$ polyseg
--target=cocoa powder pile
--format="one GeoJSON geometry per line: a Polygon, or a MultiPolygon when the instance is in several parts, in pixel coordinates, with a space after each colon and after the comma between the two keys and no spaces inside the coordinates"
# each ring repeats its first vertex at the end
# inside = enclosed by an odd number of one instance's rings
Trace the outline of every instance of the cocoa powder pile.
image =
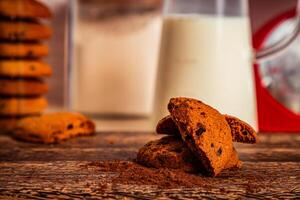
{"type": "Polygon", "coordinates": [[[179,170],[147,168],[140,165],[134,162],[124,161],[105,161],[101,162],[93,162],[88,165],[95,166],[99,167],[99,171],[104,172],[113,172],[117,174],[117,177],[112,178],[111,182],[112,184],[135,185],[151,185],[156,186],[161,189],[165,189],[183,187],[187,188],[203,186],[204,182],[203,177],[193,174],[189,174],[179,170]]]}

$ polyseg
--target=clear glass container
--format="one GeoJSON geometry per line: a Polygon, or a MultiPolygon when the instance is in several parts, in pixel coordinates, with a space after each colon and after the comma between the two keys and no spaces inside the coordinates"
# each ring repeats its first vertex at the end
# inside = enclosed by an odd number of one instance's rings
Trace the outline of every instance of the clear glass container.
{"type": "Polygon", "coordinates": [[[221,112],[236,116],[246,121],[256,128],[256,102],[253,78],[252,61],[253,56],[252,52],[251,41],[250,21],[248,15],[248,1],[242,0],[192,0],[188,1],[176,0],[166,0],[164,6],[164,19],[163,26],[157,89],[154,122],[168,114],[167,107],[168,102],[171,97],[185,96],[198,99],[216,108],[221,112]]]}
{"type": "Polygon", "coordinates": [[[104,118],[116,118],[147,117],[151,114],[153,107],[155,84],[157,69],[161,29],[161,6],[162,4],[160,0],[122,0],[102,1],[96,0],[77,0],[74,9],[75,13],[74,24],[74,52],[73,67],[71,73],[71,108],[76,111],[82,112],[95,117],[104,118]]]}

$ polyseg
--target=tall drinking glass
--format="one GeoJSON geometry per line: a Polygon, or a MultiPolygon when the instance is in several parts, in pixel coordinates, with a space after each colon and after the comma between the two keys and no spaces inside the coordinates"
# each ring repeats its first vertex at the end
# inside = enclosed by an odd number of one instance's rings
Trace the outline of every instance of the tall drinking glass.
{"type": "Polygon", "coordinates": [[[253,79],[252,62],[253,54],[250,39],[250,26],[248,14],[248,1],[244,0],[191,0],[187,1],[177,0],[166,0],[164,7],[164,16],[162,40],[160,55],[160,64],[159,68],[155,112],[155,120],[162,117],[167,114],[167,103],[171,97],[182,96],[196,98],[216,108],[221,112],[236,116],[256,127],[256,103],[253,79]]]}

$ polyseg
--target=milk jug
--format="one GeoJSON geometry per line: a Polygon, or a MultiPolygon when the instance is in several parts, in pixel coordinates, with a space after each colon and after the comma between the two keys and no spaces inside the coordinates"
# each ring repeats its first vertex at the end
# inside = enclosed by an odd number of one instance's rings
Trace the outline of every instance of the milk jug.
{"type": "MultiPolygon", "coordinates": [[[[164,14],[162,38],[158,76],[155,109],[155,120],[167,115],[166,105],[171,97],[185,96],[198,99],[214,107],[224,114],[228,114],[236,116],[257,128],[256,100],[255,94],[254,75],[252,66],[255,54],[252,50],[251,41],[250,21],[248,15],[248,1],[244,0],[191,0],[187,1],[179,0],[166,0],[164,7],[164,14]]],[[[265,55],[259,55],[261,58],[265,55]]]]}

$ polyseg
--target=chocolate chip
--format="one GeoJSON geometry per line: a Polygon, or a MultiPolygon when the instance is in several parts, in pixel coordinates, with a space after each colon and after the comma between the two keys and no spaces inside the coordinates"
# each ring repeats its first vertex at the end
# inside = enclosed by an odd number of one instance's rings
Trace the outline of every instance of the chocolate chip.
{"type": "Polygon", "coordinates": [[[169,143],[170,142],[166,139],[161,139],[158,143],[158,144],[163,145],[165,145],[169,143]]]}
{"type": "Polygon", "coordinates": [[[0,109],[4,109],[5,107],[5,103],[1,104],[0,105],[0,109]]]}
{"type": "Polygon", "coordinates": [[[16,39],[23,39],[25,35],[25,32],[23,31],[19,32],[15,32],[15,35],[14,35],[16,39]]]}
{"type": "Polygon", "coordinates": [[[206,117],[206,113],[205,112],[201,112],[200,115],[204,117],[206,117]]]}
{"type": "Polygon", "coordinates": [[[195,131],[197,132],[195,132],[198,137],[202,135],[206,130],[206,129],[203,124],[199,123],[197,125],[198,129],[195,131]]]}
{"type": "Polygon", "coordinates": [[[34,71],[36,69],[34,65],[31,65],[30,68],[31,71],[34,71]]]}
{"type": "Polygon", "coordinates": [[[164,165],[165,163],[165,161],[164,156],[158,156],[158,160],[161,165],[164,165]]]}
{"type": "Polygon", "coordinates": [[[194,162],[194,160],[192,156],[184,156],[183,159],[185,162],[192,163],[194,162]]]}
{"type": "Polygon", "coordinates": [[[27,52],[27,57],[31,57],[29,58],[34,57],[34,52],[30,50],[27,52]]]}
{"type": "Polygon", "coordinates": [[[74,128],[73,124],[70,124],[67,126],[67,130],[70,130],[74,128]]]}
{"type": "Polygon", "coordinates": [[[178,147],[173,149],[172,150],[177,153],[180,153],[184,150],[182,148],[178,147]]]}
{"type": "Polygon", "coordinates": [[[211,148],[214,148],[214,143],[211,143],[211,148]]]}
{"type": "Polygon", "coordinates": [[[174,104],[169,103],[168,105],[168,109],[169,111],[173,110],[174,106],[174,104]]]}
{"type": "Polygon", "coordinates": [[[220,147],[217,152],[217,156],[221,156],[222,152],[222,148],[220,147]]]}
{"type": "Polygon", "coordinates": [[[249,133],[247,130],[244,130],[242,131],[243,135],[247,136],[249,133]]]}
{"type": "Polygon", "coordinates": [[[191,141],[192,139],[191,135],[187,134],[185,137],[185,141],[191,141]]]}
{"type": "Polygon", "coordinates": [[[15,40],[20,40],[24,38],[25,34],[25,32],[23,31],[21,32],[13,32],[9,33],[9,38],[15,40]]]}
{"type": "Polygon", "coordinates": [[[85,123],[82,122],[79,126],[80,128],[84,128],[85,127],[85,123]]]}
{"type": "Polygon", "coordinates": [[[62,134],[62,131],[55,131],[51,133],[53,134],[51,135],[58,135],[62,134]]]}
{"type": "Polygon", "coordinates": [[[32,134],[27,135],[32,138],[40,139],[42,137],[38,136],[40,135],[32,134]]]}
{"type": "Polygon", "coordinates": [[[179,122],[179,127],[183,130],[187,130],[187,125],[185,123],[181,122],[179,122]]]}

